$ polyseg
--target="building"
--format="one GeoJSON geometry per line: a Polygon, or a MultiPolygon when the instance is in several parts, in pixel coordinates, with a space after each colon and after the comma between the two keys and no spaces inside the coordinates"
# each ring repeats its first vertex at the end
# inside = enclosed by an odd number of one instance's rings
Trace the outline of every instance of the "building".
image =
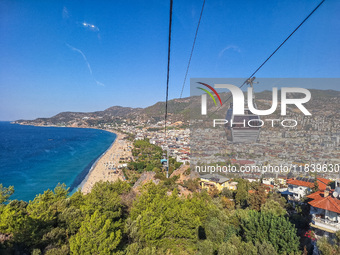
{"type": "Polygon", "coordinates": [[[262,183],[262,185],[261,185],[264,189],[267,194],[273,191],[274,187],[274,185],[266,184],[262,183]]]}
{"type": "Polygon", "coordinates": [[[228,184],[228,188],[231,190],[237,190],[237,188],[238,182],[229,182],[228,184]]]}
{"type": "MultiPolygon", "coordinates": [[[[287,195],[288,201],[291,202],[300,202],[302,198],[311,193],[312,189],[314,188],[315,178],[296,177],[298,178],[287,179],[288,189],[280,194],[285,195],[287,195]]],[[[317,182],[320,191],[326,190],[327,185],[332,181],[324,178],[317,178],[317,182]]]]}
{"type": "Polygon", "coordinates": [[[204,189],[209,189],[214,187],[218,189],[220,191],[222,191],[223,188],[228,188],[228,189],[232,188],[232,189],[236,186],[234,185],[230,185],[229,180],[229,179],[225,177],[218,174],[205,174],[207,175],[202,175],[200,178],[200,184],[203,190],[204,189]]]}
{"type": "Polygon", "coordinates": [[[311,206],[310,213],[312,216],[312,222],[310,225],[315,229],[322,235],[326,232],[331,233],[335,233],[336,231],[340,231],[340,187],[338,187],[334,190],[331,190],[329,186],[328,188],[323,191],[319,191],[306,196],[312,200],[307,203],[311,206]]]}
{"type": "Polygon", "coordinates": [[[276,187],[285,186],[287,185],[286,180],[287,182],[287,177],[283,176],[274,175],[271,177],[270,177],[267,175],[269,174],[266,174],[262,176],[267,176],[262,178],[262,183],[265,184],[270,185],[274,185],[276,187]]]}

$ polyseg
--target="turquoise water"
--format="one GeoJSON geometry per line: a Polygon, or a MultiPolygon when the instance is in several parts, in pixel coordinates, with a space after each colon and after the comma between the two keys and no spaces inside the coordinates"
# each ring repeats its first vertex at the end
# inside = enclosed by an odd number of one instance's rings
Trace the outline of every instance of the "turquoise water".
{"type": "Polygon", "coordinates": [[[48,189],[52,189],[59,183],[65,183],[72,191],[76,190],[79,185],[86,176],[92,165],[110,146],[115,139],[116,135],[106,131],[93,129],[50,127],[39,127],[18,125],[7,122],[0,122],[0,181],[5,187],[11,185],[15,187],[15,192],[11,199],[18,199],[28,201],[34,199],[35,195],[48,189]]]}

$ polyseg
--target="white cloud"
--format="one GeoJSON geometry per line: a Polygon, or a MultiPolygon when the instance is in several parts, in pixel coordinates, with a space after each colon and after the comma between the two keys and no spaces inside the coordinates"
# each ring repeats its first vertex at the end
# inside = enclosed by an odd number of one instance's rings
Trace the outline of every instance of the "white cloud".
{"type": "Polygon", "coordinates": [[[95,79],[96,84],[102,86],[106,86],[104,84],[96,80],[95,79]]]}
{"type": "Polygon", "coordinates": [[[74,51],[75,51],[81,54],[84,60],[88,67],[90,73],[92,76],[92,70],[90,65],[85,55],[81,50],[74,47],[66,43],[67,46],[74,51]]]}
{"type": "Polygon", "coordinates": [[[65,44],[72,50],[77,52],[82,55],[82,56],[84,60],[87,65],[89,71],[92,77],[96,83],[96,84],[101,86],[105,86],[104,84],[95,79],[95,77],[93,75],[92,69],[89,62],[88,61],[84,53],[79,49],[72,46],[67,43],[65,44]]]}
{"type": "Polygon", "coordinates": [[[225,52],[225,51],[229,50],[233,50],[239,53],[241,52],[241,50],[238,46],[232,45],[228,45],[228,46],[224,48],[224,49],[219,52],[218,56],[221,57],[222,57],[225,52]]]}

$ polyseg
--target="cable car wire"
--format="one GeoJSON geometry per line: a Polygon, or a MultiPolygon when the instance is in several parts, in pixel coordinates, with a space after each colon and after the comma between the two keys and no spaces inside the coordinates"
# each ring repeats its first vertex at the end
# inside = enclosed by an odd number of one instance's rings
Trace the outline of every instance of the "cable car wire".
{"type": "Polygon", "coordinates": [[[201,11],[199,19],[197,26],[193,43],[189,59],[185,75],[184,79],[180,96],[181,99],[182,97],[182,96],[186,81],[190,65],[193,53],[194,50],[197,37],[200,24],[204,8],[205,4],[205,0],[203,0],[202,8],[201,11]]]}
{"type": "MultiPolygon", "coordinates": [[[[260,70],[275,53],[281,48],[296,31],[308,20],[311,16],[325,1],[326,0],[322,0],[312,11],[294,30],[283,42],[279,45],[265,61],[249,76],[249,78],[238,88],[242,88],[247,82],[249,80],[260,70]]],[[[224,104],[230,99],[232,95],[231,95],[222,103],[224,104]]],[[[222,106],[219,106],[212,114],[216,113],[222,106]]]]}
{"type": "Polygon", "coordinates": [[[165,130],[164,135],[165,133],[165,140],[167,136],[166,134],[167,124],[168,105],[168,99],[169,83],[170,65],[170,56],[171,50],[170,52],[171,46],[171,37],[172,19],[172,14],[173,4],[173,0],[170,0],[170,12],[169,23],[169,27],[168,46],[168,52],[167,71],[167,76],[166,89],[166,93],[165,112],[165,130]]]}

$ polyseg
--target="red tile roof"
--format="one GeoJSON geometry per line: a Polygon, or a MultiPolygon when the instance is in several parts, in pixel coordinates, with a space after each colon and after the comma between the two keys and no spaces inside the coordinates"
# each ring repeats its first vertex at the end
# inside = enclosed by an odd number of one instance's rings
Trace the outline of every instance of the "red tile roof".
{"type": "Polygon", "coordinates": [[[293,179],[288,179],[287,182],[287,184],[295,185],[297,186],[301,186],[313,188],[314,187],[314,183],[302,181],[293,179]]]}
{"type": "MultiPolygon", "coordinates": [[[[308,182],[303,181],[295,179],[288,179],[287,181],[287,185],[288,184],[299,186],[302,186],[312,188],[314,187],[314,183],[308,182]]],[[[319,190],[325,190],[327,186],[327,185],[332,181],[324,178],[317,178],[317,182],[319,187],[319,190]]]]}
{"type": "Polygon", "coordinates": [[[332,194],[334,190],[333,190],[331,191],[330,191],[328,196],[326,197],[324,197],[324,192],[320,192],[320,191],[313,193],[307,196],[309,198],[313,199],[312,201],[308,202],[311,206],[318,208],[324,209],[330,211],[335,212],[340,214],[340,199],[336,198],[333,197],[332,194]]]}
{"type": "Polygon", "coordinates": [[[321,195],[322,196],[323,196],[323,192],[319,191],[316,192],[311,194],[307,196],[308,198],[315,199],[319,199],[321,195]]]}
{"type": "Polygon", "coordinates": [[[319,187],[319,190],[325,190],[327,186],[331,181],[331,180],[323,178],[317,178],[319,187]]]}
{"type": "Polygon", "coordinates": [[[331,182],[331,180],[319,177],[317,179],[321,182],[326,183],[324,184],[329,184],[327,183],[331,182]]]}
{"type": "Polygon", "coordinates": [[[266,184],[261,184],[267,187],[270,187],[272,190],[274,187],[274,185],[266,184]]]}

